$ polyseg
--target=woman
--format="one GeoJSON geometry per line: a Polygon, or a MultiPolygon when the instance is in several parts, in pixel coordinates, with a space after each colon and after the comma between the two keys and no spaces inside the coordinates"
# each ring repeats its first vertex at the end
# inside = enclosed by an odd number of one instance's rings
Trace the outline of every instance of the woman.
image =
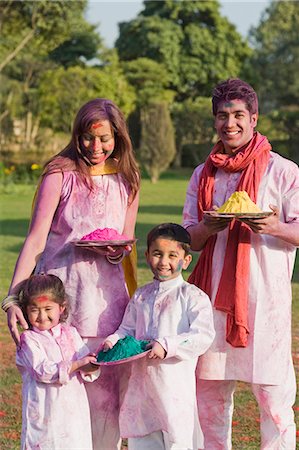
{"type": "MultiPolygon", "coordinates": [[[[131,247],[114,248],[110,247],[88,249],[76,246],[74,241],[98,228],[112,228],[129,238],[133,238],[137,214],[140,182],[139,173],[124,117],[118,107],[110,100],[98,98],[90,101],[81,107],[75,119],[70,143],[46,164],[37,194],[30,228],[17,262],[9,291],[9,296],[3,301],[2,308],[7,311],[9,328],[16,343],[20,342],[17,321],[24,328],[28,328],[14,295],[19,283],[30,276],[32,271],[56,274],[63,282],[70,300],[71,311],[69,321],[78,331],[92,351],[96,351],[100,344],[102,338],[113,332],[119,325],[129,298],[128,289],[121,262],[125,254],[130,251],[131,247]]],[[[92,419],[93,443],[94,449],[115,449],[119,440],[118,421],[119,397],[119,378],[117,372],[105,367],[97,381],[87,386],[92,419]]]]}

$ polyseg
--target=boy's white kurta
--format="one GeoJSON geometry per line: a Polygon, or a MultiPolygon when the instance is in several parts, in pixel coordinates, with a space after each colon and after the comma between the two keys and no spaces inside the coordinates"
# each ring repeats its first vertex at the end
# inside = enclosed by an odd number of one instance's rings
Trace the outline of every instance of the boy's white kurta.
{"type": "Polygon", "coordinates": [[[167,352],[166,358],[162,360],[145,357],[133,362],[128,387],[122,402],[120,416],[121,437],[141,437],[158,430],[162,430],[168,433],[170,442],[181,444],[185,448],[202,448],[202,436],[198,420],[197,413],[195,386],[195,370],[198,356],[204,353],[211,344],[214,338],[214,330],[211,305],[209,297],[202,291],[195,286],[186,283],[181,275],[173,279],[164,282],[154,281],[138,289],[127,307],[122,323],[117,331],[108,338],[113,344],[128,334],[140,340],[157,340],[167,352]]]}
{"type": "Polygon", "coordinates": [[[22,375],[23,384],[22,395],[23,406],[22,419],[22,439],[21,450],[52,450],[56,449],[71,450],[92,450],[91,430],[89,406],[87,396],[83,382],[77,372],[71,375],[67,374],[73,361],[83,357],[89,352],[75,328],[60,324],[48,331],[30,330],[24,332],[21,336],[21,344],[16,356],[16,363],[22,375]]]}
{"type": "MultiPolygon", "coordinates": [[[[208,380],[239,380],[259,384],[269,384],[278,385],[284,382],[292,365],[291,344],[291,280],[294,264],[296,248],[284,241],[269,235],[251,233],[249,293],[248,302],[249,333],[248,346],[244,348],[235,348],[226,342],[226,314],[214,309],[214,321],[216,332],[216,337],[212,345],[201,359],[199,366],[199,377],[208,380]]],[[[299,223],[299,171],[297,165],[275,153],[270,151],[270,160],[261,181],[258,192],[257,205],[264,211],[270,210],[269,204],[277,206],[280,212],[280,220],[284,223],[299,223]]],[[[218,169],[216,173],[212,205],[221,206],[237,188],[241,172],[231,173],[218,169]]],[[[198,223],[198,185],[203,165],[199,165],[195,170],[189,183],[184,210],[184,220],[183,224],[185,228],[198,223]]],[[[227,229],[218,233],[212,261],[212,287],[211,300],[213,304],[222,271],[227,240],[227,229]]]]}

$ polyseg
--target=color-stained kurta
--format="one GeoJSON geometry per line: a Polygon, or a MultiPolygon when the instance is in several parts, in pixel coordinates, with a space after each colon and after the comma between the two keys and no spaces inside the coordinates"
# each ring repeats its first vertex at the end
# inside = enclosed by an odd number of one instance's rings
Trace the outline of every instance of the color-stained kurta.
{"type": "Polygon", "coordinates": [[[167,351],[166,358],[162,360],[143,358],[133,362],[128,387],[121,406],[120,419],[121,437],[141,437],[158,430],[162,430],[168,433],[170,442],[175,442],[185,448],[202,448],[202,436],[197,416],[197,412],[195,388],[195,370],[198,356],[204,353],[211,344],[214,337],[214,331],[211,305],[208,296],[195,286],[188,284],[181,275],[173,279],[163,282],[155,280],[137,290],[127,308],[122,324],[115,334],[111,335],[108,339],[115,343],[121,338],[130,335],[142,340],[156,339],[167,351]]]}
{"type": "Polygon", "coordinates": [[[126,305],[129,300],[121,264],[113,265],[107,261],[105,257],[86,249],[74,245],[71,241],[80,239],[84,235],[93,231],[98,228],[113,228],[122,234],[124,226],[127,208],[129,191],[127,185],[120,174],[100,175],[92,177],[96,187],[92,192],[81,182],[75,172],[63,172],[63,181],[61,199],[54,216],[45,249],[37,265],[37,272],[51,273],[57,275],[63,282],[70,301],[71,311],[69,318],[69,323],[76,327],[81,336],[88,337],[100,336],[105,337],[116,329],[120,324],[126,305]]]}
{"type": "MultiPolygon", "coordinates": [[[[251,239],[249,293],[248,306],[249,329],[248,346],[244,348],[235,348],[226,342],[226,313],[213,309],[216,337],[211,347],[200,360],[198,376],[203,379],[218,380],[239,380],[261,384],[280,384],[285,380],[289,365],[292,364],[291,353],[291,281],[296,249],[293,245],[269,235],[259,235],[252,232],[251,239]]],[[[256,203],[264,211],[270,211],[269,204],[277,206],[280,211],[280,220],[285,223],[299,221],[299,171],[297,165],[275,153],[270,151],[270,160],[260,184],[256,203]]],[[[215,184],[213,198],[213,204],[220,207],[236,189],[241,172],[231,173],[218,169],[215,176],[215,184]]],[[[198,211],[197,200],[198,184],[203,164],[195,169],[188,187],[183,216],[183,224],[185,228],[198,223],[198,211]]],[[[214,302],[222,270],[227,239],[228,229],[218,233],[212,262],[212,288],[211,301],[214,302]]]]}
{"type": "Polygon", "coordinates": [[[16,359],[17,366],[21,373],[23,382],[22,395],[23,410],[22,415],[22,439],[21,450],[52,450],[56,449],[71,450],[92,450],[90,415],[88,401],[83,381],[78,373],[68,374],[72,361],[79,359],[87,355],[89,351],[74,327],[60,324],[48,331],[40,331],[36,329],[23,332],[21,336],[21,345],[17,352],[16,359]]]}

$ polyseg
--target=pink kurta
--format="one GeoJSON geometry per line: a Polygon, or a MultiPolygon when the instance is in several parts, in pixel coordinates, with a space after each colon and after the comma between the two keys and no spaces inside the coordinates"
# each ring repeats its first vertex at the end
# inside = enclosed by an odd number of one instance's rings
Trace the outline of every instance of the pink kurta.
{"type": "Polygon", "coordinates": [[[184,281],[182,275],[168,281],[162,282],[155,280],[137,290],[128,306],[121,327],[108,339],[115,343],[120,338],[130,335],[138,339],[157,340],[168,351],[165,360],[149,359],[145,357],[132,363],[131,374],[128,387],[121,406],[120,419],[121,436],[126,437],[139,437],[147,435],[155,431],[162,430],[169,434],[169,442],[181,444],[181,448],[202,448],[202,440],[200,427],[198,423],[195,388],[195,370],[198,356],[204,353],[211,344],[214,337],[212,310],[208,296],[195,286],[184,281]]]}
{"type": "Polygon", "coordinates": [[[22,440],[21,449],[32,450],[48,450],[52,449],[75,450],[92,450],[90,415],[87,396],[84,385],[78,372],[68,375],[69,370],[73,361],[79,359],[88,354],[88,350],[74,327],[60,324],[48,331],[30,330],[24,332],[21,336],[21,344],[16,356],[16,363],[21,373],[23,382],[22,397],[23,406],[22,419],[22,440]]]}
{"type": "Polygon", "coordinates": [[[88,250],[75,246],[71,241],[80,239],[84,235],[93,231],[98,228],[114,228],[121,234],[124,227],[129,195],[128,187],[120,174],[94,176],[93,180],[96,186],[95,190],[91,192],[79,179],[75,172],[63,172],[63,182],[60,202],[54,216],[44,252],[37,265],[37,272],[51,273],[57,275],[63,282],[70,301],[71,309],[69,322],[76,327],[81,336],[88,337],[100,336],[105,337],[116,329],[119,325],[129,298],[121,264],[113,265],[107,261],[105,257],[88,250]]]}
{"type": "MultiPolygon", "coordinates": [[[[199,378],[211,380],[238,380],[261,384],[280,384],[285,380],[291,360],[291,281],[296,249],[293,245],[269,235],[259,235],[252,233],[251,238],[249,296],[249,336],[247,348],[235,348],[226,342],[226,314],[214,309],[214,318],[216,337],[211,347],[200,359],[199,378]]],[[[269,204],[276,205],[280,210],[280,220],[285,223],[294,222],[299,223],[299,171],[297,165],[271,151],[268,166],[259,186],[257,205],[264,211],[270,210],[269,204]]],[[[213,204],[220,207],[236,189],[241,172],[231,173],[218,169],[215,176],[215,184],[213,198],[213,204]]],[[[195,170],[191,178],[187,192],[183,216],[183,224],[185,228],[198,223],[197,195],[198,183],[203,165],[199,165],[195,170]]],[[[212,267],[212,288],[211,301],[214,302],[222,270],[228,231],[218,232],[214,253],[212,267]]]]}

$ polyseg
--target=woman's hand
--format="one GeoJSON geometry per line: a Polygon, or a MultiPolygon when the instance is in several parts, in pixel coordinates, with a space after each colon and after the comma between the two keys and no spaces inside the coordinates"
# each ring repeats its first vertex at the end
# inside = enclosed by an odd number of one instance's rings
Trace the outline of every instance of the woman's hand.
{"type": "Polygon", "coordinates": [[[95,246],[83,247],[85,248],[100,255],[105,257],[109,256],[115,257],[115,258],[120,256],[124,253],[128,254],[132,251],[132,247],[131,245],[119,246],[113,246],[109,245],[104,247],[95,246]]]}
{"type": "Polygon", "coordinates": [[[28,324],[25,319],[21,309],[16,305],[11,305],[7,311],[7,322],[11,335],[15,342],[18,347],[20,343],[20,334],[18,328],[18,322],[23,329],[28,329],[28,324]]]}

